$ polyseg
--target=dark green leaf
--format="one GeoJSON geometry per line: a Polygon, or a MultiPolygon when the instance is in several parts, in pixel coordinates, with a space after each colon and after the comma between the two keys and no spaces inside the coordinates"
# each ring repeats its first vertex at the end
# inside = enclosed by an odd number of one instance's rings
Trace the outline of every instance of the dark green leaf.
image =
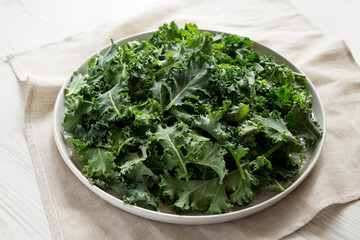
{"type": "Polygon", "coordinates": [[[308,147],[313,147],[320,138],[322,133],[320,128],[317,122],[315,122],[311,115],[304,112],[299,111],[295,110],[290,112],[289,113],[286,118],[288,127],[293,131],[297,137],[304,141],[308,147]]]}
{"type": "Polygon", "coordinates": [[[152,88],[150,90],[154,99],[158,101],[162,110],[166,110],[165,109],[168,103],[169,105],[170,99],[170,90],[166,83],[160,82],[154,82],[154,84],[152,88]]]}

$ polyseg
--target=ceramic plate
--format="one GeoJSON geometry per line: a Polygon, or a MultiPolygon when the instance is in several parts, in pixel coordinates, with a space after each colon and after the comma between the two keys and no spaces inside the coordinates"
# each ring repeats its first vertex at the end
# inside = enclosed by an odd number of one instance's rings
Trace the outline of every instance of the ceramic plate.
{"type": "MultiPolygon", "coordinates": [[[[283,198],[300,185],[309,174],[315,165],[319,156],[324,142],[325,134],[325,116],[321,101],[317,92],[310,80],[307,78],[309,83],[307,89],[313,95],[313,113],[314,117],[318,122],[323,130],[323,134],[317,145],[310,153],[309,157],[302,166],[300,173],[294,180],[293,184],[284,191],[279,193],[266,193],[264,192],[256,193],[253,201],[248,206],[235,208],[231,212],[214,215],[209,215],[193,214],[179,215],[171,212],[165,207],[161,208],[157,211],[150,210],[132,205],[126,204],[121,200],[111,193],[103,190],[89,183],[86,177],[82,174],[79,163],[71,158],[71,149],[69,149],[62,125],[61,126],[64,116],[65,108],[63,104],[65,96],[64,91],[66,85],[70,82],[71,76],[69,76],[69,80],[62,88],[59,93],[55,104],[54,115],[54,134],[56,143],[59,151],[65,162],[78,179],[88,188],[101,198],[125,211],[150,219],[163,222],[181,224],[211,224],[229,221],[245,217],[260,211],[274,204],[283,198]]],[[[274,56],[277,63],[283,63],[287,65],[294,71],[303,74],[303,72],[292,63],[278,53],[260,43],[254,41],[254,51],[258,52],[262,55],[270,55],[274,56]]],[[[88,67],[88,61],[98,53],[105,54],[110,45],[108,45],[95,53],[84,61],[78,68],[73,70],[86,76],[88,67]]],[[[149,38],[153,32],[146,32],[124,38],[115,42],[120,45],[136,39],[141,40],[145,40],[149,38]]],[[[207,31],[213,33],[218,31],[206,30],[207,31]]]]}

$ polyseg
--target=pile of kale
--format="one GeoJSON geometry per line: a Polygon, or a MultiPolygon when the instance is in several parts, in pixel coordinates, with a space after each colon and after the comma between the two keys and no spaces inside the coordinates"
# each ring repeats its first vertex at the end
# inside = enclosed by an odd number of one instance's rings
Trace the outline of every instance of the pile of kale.
{"type": "Polygon", "coordinates": [[[92,184],[115,191],[124,202],[148,208],[156,209],[161,202],[176,212],[195,211],[210,214],[226,213],[235,205],[245,205],[253,199],[255,190],[270,186],[277,186],[281,191],[288,186],[289,179],[299,173],[299,166],[310,148],[314,147],[323,133],[312,116],[312,96],[306,89],[307,81],[305,76],[294,72],[286,66],[276,64],[272,57],[261,56],[252,50],[252,41],[247,38],[230,35],[199,32],[195,24],[186,24],[182,30],[173,22],[162,26],[146,41],[132,41],[120,46],[113,43],[105,55],[98,55],[89,61],[88,75],[83,76],[75,72],[65,91],[66,98],[65,103],[66,111],[63,123],[64,130],[72,135],[72,143],[83,166],[83,172],[92,184]]]}

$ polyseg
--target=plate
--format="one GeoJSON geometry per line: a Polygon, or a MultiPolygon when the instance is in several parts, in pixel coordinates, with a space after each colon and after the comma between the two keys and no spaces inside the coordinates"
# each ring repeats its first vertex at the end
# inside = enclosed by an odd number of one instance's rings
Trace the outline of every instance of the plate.
{"type": "MultiPolygon", "coordinates": [[[[180,215],[161,209],[157,211],[147,209],[125,203],[114,195],[99,188],[99,187],[92,185],[82,173],[78,163],[71,159],[71,151],[68,147],[64,131],[62,125],[65,109],[63,104],[65,96],[64,89],[71,79],[71,76],[67,83],[61,89],[57,97],[54,110],[54,135],[56,144],[61,155],[67,165],[78,179],[88,188],[97,195],[111,204],[133,214],[146,218],[167,223],[199,225],[202,224],[211,224],[229,221],[245,217],[253,214],[265,209],[274,204],[282,199],[300,185],[309,174],[314,167],[317,161],[323,146],[325,135],[325,119],[324,110],[319,95],[310,80],[307,78],[308,82],[307,91],[311,93],[313,97],[313,115],[323,130],[323,134],[316,147],[312,149],[308,158],[291,186],[284,191],[276,194],[260,194],[247,206],[234,209],[230,212],[216,215],[206,215],[194,214],[180,215]]],[[[290,61],[273,50],[258,42],[254,41],[253,49],[263,55],[270,55],[274,56],[277,63],[288,65],[293,71],[306,75],[290,61]]],[[[73,70],[85,75],[88,71],[88,61],[99,53],[104,55],[110,46],[109,45],[96,52],[82,62],[79,67],[73,70]]],[[[120,45],[136,39],[141,40],[146,40],[152,35],[154,31],[137,34],[127,37],[115,42],[120,45]]],[[[220,31],[206,30],[201,31],[207,31],[211,33],[215,33],[220,31]]]]}

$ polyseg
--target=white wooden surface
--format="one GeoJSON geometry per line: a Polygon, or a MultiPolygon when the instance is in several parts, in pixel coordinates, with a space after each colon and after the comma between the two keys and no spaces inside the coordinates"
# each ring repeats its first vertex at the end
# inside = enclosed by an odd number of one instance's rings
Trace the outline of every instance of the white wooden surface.
{"type": "MultiPolygon", "coordinates": [[[[31,49],[43,44],[61,39],[73,34],[91,29],[104,22],[118,21],[130,15],[135,15],[139,8],[144,9],[150,3],[137,0],[131,0],[132,7],[124,11],[121,7],[121,1],[114,0],[98,1],[80,0],[76,1],[66,0],[0,0],[0,79],[1,83],[0,92],[0,195],[0,239],[52,239],[45,213],[42,204],[24,134],[23,114],[25,94],[5,60],[7,55],[12,53],[31,49]],[[101,17],[101,22],[93,16],[101,17]]],[[[307,0],[289,0],[318,26],[328,33],[346,40],[354,54],[355,59],[360,63],[360,2],[356,0],[319,0],[315,1],[307,0]]],[[[301,229],[286,238],[289,239],[359,239],[360,233],[360,200],[347,204],[328,207],[318,214],[311,222],[301,229]]]]}

